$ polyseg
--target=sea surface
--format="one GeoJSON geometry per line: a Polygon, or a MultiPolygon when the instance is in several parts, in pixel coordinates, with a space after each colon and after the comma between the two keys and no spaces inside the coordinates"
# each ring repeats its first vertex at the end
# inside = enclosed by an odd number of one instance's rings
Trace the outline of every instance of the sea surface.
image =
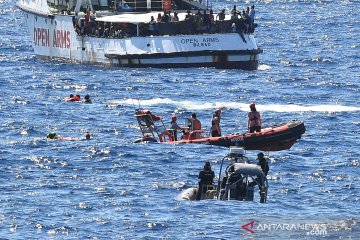
{"type": "MultiPolygon", "coordinates": [[[[255,3],[257,28],[256,39],[263,50],[258,71],[224,70],[209,68],[167,69],[141,69],[109,68],[60,62],[45,62],[37,59],[32,50],[30,37],[22,14],[15,6],[15,1],[0,0],[0,239],[360,239],[360,175],[360,11],[360,1],[329,1],[225,1],[211,2],[216,13],[224,7],[229,11],[235,3],[240,10],[255,3]],[[263,126],[269,126],[297,119],[305,122],[306,134],[289,150],[265,153],[270,162],[268,202],[260,205],[255,193],[255,202],[221,201],[211,200],[191,202],[178,200],[177,196],[184,190],[197,184],[198,173],[209,159],[215,172],[219,171],[221,158],[227,154],[227,148],[203,145],[186,145],[138,144],[132,143],[140,134],[134,114],[136,108],[141,107],[163,116],[167,126],[173,113],[177,114],[179,124],[185,124],[183,118],[196,112],[204,127],[209,128],[212,113],[218,107],[222,108],[222,130],[224,134],[246,131],[248,104],[254,101],[263,118],[263,126]],[[64,98],[70,94],[91,95],[93,104],[64,102],[64,98]],[[48,141],[45,136],[51,131],[59,135],[73,138],[73,141],[48,141]],[[87,130],[92,134],[92,141],[82,141],[87,130]],[[253,233],[241,227],[247,224],[253,233]]],[[[257,151],[247,151],[247,155],[254,163],[257,151]]]]}

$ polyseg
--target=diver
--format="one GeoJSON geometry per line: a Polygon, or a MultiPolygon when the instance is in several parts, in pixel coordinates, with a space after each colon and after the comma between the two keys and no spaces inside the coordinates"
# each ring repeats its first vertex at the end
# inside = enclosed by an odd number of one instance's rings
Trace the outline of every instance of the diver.
{"type": "Polygon", "coordinates": [[[221,135],[220,123],[221,115],[221,109],[216,109],[214,114],[212,118],[211,125],[212,123],[211,132],[211,136],[214,137],[220,137],[221,135]]]}
{"type": "Polygon", "coordinates": [[[199,186],[197,194],[196,200],[200,200],[203,193],[204,193],[209,189],[203,188],[206,185],[213,185],[213,180],[215,176],[214,172],[211,168],[210,162],[208,161],[206,161],[204,166],[202,170],[200,172],[198,177],[199,179],[199,186]]]}
{"type": "Polygon", "coordinates": [[[261,168],[265,176],[267,176],[267,175],[269,171],[269,167],[267,159],[265,158],[263,153],[261,152],[257,154],[258,158],[258,161],[257,166],[258,164],[261,168]]]}
{"type": "Polygon", "coordinates": [[[253,103],[249,105],[251,111],[248,114],[248,129],[250,133],[259,132],[261,132],[261,122],[262,124],[260,113],[256,110],[255,103],[253,103]]]}

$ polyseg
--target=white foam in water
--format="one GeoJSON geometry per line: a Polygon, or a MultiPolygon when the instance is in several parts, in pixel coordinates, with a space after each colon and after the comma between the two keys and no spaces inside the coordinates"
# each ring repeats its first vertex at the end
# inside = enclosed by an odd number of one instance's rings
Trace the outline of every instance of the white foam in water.
{"type": "Polygon", "coordinates": [[[261,70],[262,71],[271,69],[272,67],[268,65],[263,64],[258,66],[258,70],[261,70]]]}
{"type": "MultiPolygon", "coordinates": [[[[156,98],[154,99],[145,100],[129,99],[116,101],[117,104],[130,105],[145,107],[165,105],[172,105],[176,106],[180,108],[191,110],[202,110],[218,108],[238,109],[244,111],[249,111],[249,103],[229,102],[206,102],[184,101],[175,101],[168,98],[156,98]]],[[[348,106],[338,105],[322,105],[304,106],[293,104],[279,105],[281,104],[271,104],[265,105],[261,104],[257,104],[257,110],[261,111],[272,112],[332,112],[341,112],[360,111],[359,107],[348,106]]]]}

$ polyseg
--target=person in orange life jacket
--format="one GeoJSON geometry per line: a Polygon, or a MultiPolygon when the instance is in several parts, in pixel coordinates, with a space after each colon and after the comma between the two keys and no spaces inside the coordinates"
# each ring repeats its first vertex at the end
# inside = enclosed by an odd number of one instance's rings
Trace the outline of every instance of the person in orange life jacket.
{"type": "Polygon", "coordinates": [[[80,101],[81,99],[80,95],[75,95],[74,97],[74,101],[80,101]]]}
{"type": "Polygon", "coordinates": [[[173,115],[171,120],[170,127],[171,132],[174,138],[174,141],[177,141],[177,130],[184,130],[186,129],[181,127],[177,124],[176,120],[177,122],[177,118],[176,115],[173,115]]]}
{"type": "Polygon", "coordinates": [[[215,176],[214,172],[211,168],[210,162],[208,161],[206,161],[204,166],[202,170],[199,173],[198,180],[199,178],[199,186],[196,199],[199,200],[201,199],[201,195],[208,189],[203,189],[203,185],[211,185],[213,184],[213,180],[215,176]]]}
{"type": "Polygon", "coordinates": [[[71,94],[70,93],[69,97],[65,98],[66,101],[71,101],[72,102],[76,101],[80,101],[80,95],[73,96],[75,95],[71,94]]]}
{"type": "Polygon", "coordinates": [[[212,118],[212,126],[211,130],[212,128],[211,135],[213,137],[217,137],[221,136],[220,122],[221,116],[221,109],[216,109],[214,114],[212,118]]]}
{"type": "Polygon", "coordinates": [[[258,154],[258,161],[257,166],[258,164],[261,168],[265,176],[267,176],[267,175],[269,171],[269,167],[267,159],[265,158],[263,153],[261,152],[259,153],[258,154]]]}
{"type": "Polygon", "coordinates": [[[250,104],[250,110],[251,110],[248,114],[248,129],[250,133],[257,132],[261,132],[261,117],[259,112],[257,112],[255,105],[255,103],[251,103],[253,104],[250,104]]]}

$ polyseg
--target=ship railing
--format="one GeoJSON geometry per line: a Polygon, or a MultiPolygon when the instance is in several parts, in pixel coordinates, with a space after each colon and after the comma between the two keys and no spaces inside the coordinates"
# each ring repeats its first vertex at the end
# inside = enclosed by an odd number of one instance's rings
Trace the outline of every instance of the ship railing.
{"type": "Polygon", "coordinates": [[[183,21],[175,22],[163,22],[155,23],[152,27],[150,23],[121,23],[97,21],[91,21],[86,25],[82,19],[81,26],[78,25],[78,21],[74,21],[74,26],[78,35],[84,35],[97,37],[112,38],[144,37],[149,36],[166,36],[203,34],[214,34],[234,32],[235,33],[240,33],[244,41],[245,41],[243,34],[253,34],[256,27],[251,27],[244,19],[230,20],[219,20],[215,21],[211,24],[207,25],[202,24],[201,20],[195,18],[191,18],[183,21]]]}

